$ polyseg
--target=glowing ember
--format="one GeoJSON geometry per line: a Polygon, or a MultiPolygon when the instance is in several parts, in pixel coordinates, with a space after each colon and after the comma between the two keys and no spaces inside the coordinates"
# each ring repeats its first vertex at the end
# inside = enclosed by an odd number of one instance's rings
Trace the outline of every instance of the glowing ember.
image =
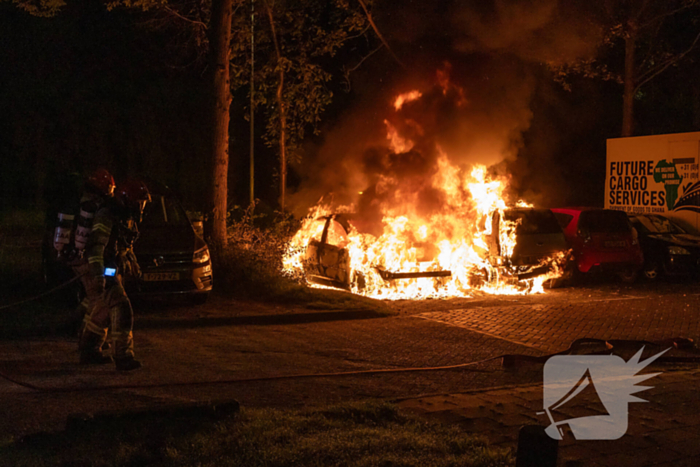
{"type": "MultiPolygon", "coordinates": [[[[381,218],[380,229],[372,234],[366,232],[367,219],[352,217],[358,206],[335,207],[321,203],[313,208],[290,243],[284,259],[284,269],[288,274],[304,276],[310,284],[341,287],[369,297],[391,299],[468,296],[475,290],[498,294],[519,294],[543,291],[542,284],[547,279],[559,277],[566,251],[554,251],[536,259],[534,264],[517,262],[514,255],[522,216],[526,216],[534,210],[512,209],[530,207],[525,202],[509,203],[506,198],[507,178],[490,175],[484,165],[462,166],[453,163],[439,147],[435,148],[437,158],[429,163],[414,150],[415,142],[399,134],[395,126],[385,120],[390,151],[389,158],[410,167],[420,166],[410,179],[388,172],[378,175],[371,188],[360,193],[360,205],[376,208],[381,218]],[[426,198],[431,199],[430,208],[426,208],[426,198]]],[[[398,111],[404,103],[422,97],[419,91],[401,94],[394,103],[398,111]]],[[[412,121],[412,130],[416,130],[417,123],[412,121]]]]}

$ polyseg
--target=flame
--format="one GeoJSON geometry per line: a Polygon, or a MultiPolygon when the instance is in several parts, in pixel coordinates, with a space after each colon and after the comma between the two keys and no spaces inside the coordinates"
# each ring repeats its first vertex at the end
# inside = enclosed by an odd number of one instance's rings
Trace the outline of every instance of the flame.
{"type": "MultiPolygon", "coordinates": [[[[508,208],[504,200],[505,179],[489,177],[485,166],[477,165],[467,174],[455,166],[443,155],[438,161],[439,169],[430,181],[445,194],[446,205],[443,212],[424,217],[412,210],[410,205],[401,207],[402,215],[388,211],[382,220],[383,232],[378,237],[360,232],[350,223],[348,231],[337,234],[335,239],[330,239],[333,229],[329,228],[327,242],[346,252],[349,276],[345,277],[348,289],[355,293],[382,299],[401,299],[466,297],[476,290],[494,294],[543,293],[543,281],[561,276],[565,251],[542,260],[540,265],[549,267],[549,273],[531,279],[516,281],[515,272],[488,259],[488,237],[492,235],[494,214],[508,208]],[[382,275],[385,271],[396,272],[424,272],[451,271],[451,277],[428,277],[386,280],[382,275]]],[[[301,275],[308,265],[308,245],[313,241],[320,241],[326,224],[335,225],[338,211],[325,203],[314,207],[291,242],[284,260],[284,269],[289,273],[301,275]]],[[[508,221],[501,215],[499,221],[500,258],[507,258],[512,254],[516,244],[516,223],[508,221]]],[[[517,206],[524,207],[529,205],[521,201],[517,206]]],[[[350,211],[352,206],[341,210],[350,211]]]]}
{"type": "MultiPolygon", "coordinates": [[[[375,235],[359,231],[351,217],[342,225],[340,213],[353,213],[355,206],[335,207],[322,201],[312,209],[291,241],[283,260],[283,269],[287,274],[304,277],[312,286],[325,285],[339,286],[358,294],[381,299],[401,299],[465,297],[478,290],[495,294],[518,294],[543,292],[543,281],[561,276],[566,251],[542,259],[536,267],[546,267],[547,273],[518,281],[518,269],[509,262],[516,245],[517,222],[507,220],[503,213],[509,206],[532,207],[525,202],[509,203],[506,196],[508,181],[507,177],[491,175],[485,165],[461,166],[453,163],[445,152],[436,147],[437,158],[430,173],[421,174],[419,184],[430,191],[439,201],[439,209],[419,209],[420,197],[409,181],[387,173],[379,174],[374,185],[374,193],[389,196],[378,201],[382,216],[381,232],[375,235]],[[414,277],[417,272],[431,277],[414,277]]],[[[388,120],[384,120],[390,149],[396,158],[409,157],[415,143],[400,134],[388,120]]],[[[398,111],[404,103],[422,97],[419,91],[399,95],[394,106],[398,111]]],[[[416,122],[412,122],[413,130],[421,130],[416,122]]]]}
{"type": "Polygon", "coordinates": [[[404,103],[410,102],[416,100],[422,96],[421,92],[417,90],[414,90],[406,93],[401,94],[395,99],[394,103],[394,107],[396,111],[400,110],[404,103]]]}

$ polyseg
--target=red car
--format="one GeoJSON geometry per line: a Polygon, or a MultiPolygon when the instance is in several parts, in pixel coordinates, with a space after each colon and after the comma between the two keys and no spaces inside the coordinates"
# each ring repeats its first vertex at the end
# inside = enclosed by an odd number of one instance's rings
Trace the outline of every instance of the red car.
{"type": "Polygon", "coordinates": [[[552,209],[573,251],[575,263],[574,272],[586,273],[597,269],[615,272],[623,282],[633,282],[636,278],[644,260],[636,230],[632,226],[626,214],[622,211],[585,207],[573,207],[552,209]]]}

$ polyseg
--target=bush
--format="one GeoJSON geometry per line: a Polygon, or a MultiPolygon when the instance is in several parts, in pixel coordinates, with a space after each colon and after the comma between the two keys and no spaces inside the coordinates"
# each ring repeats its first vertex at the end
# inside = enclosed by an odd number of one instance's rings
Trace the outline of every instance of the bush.
{"type": "Polygon", "coordinates": [[[276,217],[270,220],[266,214],[255,214],[256,203],[243,210],[235,209],[229,219],[228,232],[228,248],[217,256],[215,266],[217,289],[241,295],[254,296],[262,292],[272,294],[301,287],[300,283],[282,275],[282,258],[291,237],[300,225],[289,215],[276,217]]]}

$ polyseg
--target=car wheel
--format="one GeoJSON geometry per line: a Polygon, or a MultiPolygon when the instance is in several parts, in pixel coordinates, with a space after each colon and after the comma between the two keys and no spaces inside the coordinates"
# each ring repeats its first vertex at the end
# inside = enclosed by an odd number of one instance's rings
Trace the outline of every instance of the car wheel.
{"type": "Polygon", "coordinates": [[[634,268],[627,268],[618,272],[618,276],[623,283],[630,284],[634,282],[637,278],[638,274],[638,270],[634,268]]]}
{"type": "Polygon", "coordinates": [[[643,273],[646,279],[651,280],[657,280],[660,275],[660,268],[658,263],[654,262],[650,262],[644,266],[643,273]]]}

